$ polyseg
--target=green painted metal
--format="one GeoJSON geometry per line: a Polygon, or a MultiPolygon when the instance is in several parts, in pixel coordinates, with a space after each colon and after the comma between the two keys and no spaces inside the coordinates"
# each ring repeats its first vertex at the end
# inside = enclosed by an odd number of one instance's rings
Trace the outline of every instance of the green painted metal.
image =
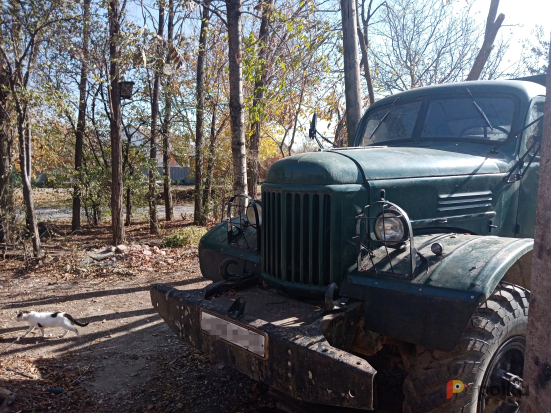
{"type": "MultiPolygon", "coordinates": [[[[522,218],[533,213],[530,199],[535,199],[539,165],[535,164],[522,180],[510,182],[503,180],[518,160],[520,140],[511,139],[510,143],[491,151],[497,142],[419,140],[414,136],[411,141],[389,142],[387,146],[335,149],[292,156],[276,162],[270,169],[262,186],[263,208],[263,242],[262,255],[229,247],[222,230],[216,226],[201,242],[202,247],[233,256],[241,256],[254,262],[262,261],[261,277],[271,287],[290,295],[320,298],[330,281],[366,286],[376,276],[386,288],[407,293],[423,282],[423,293],[469,302],[482,300],[496,285],[508,264],[526,252],[531,240],[514,240],[515,236],[531,237],[533,233],[533,220],[522,218]],[[388,200],[402,207],[411,219],[415,237],[444,233],[473,234],[465,242],[461,236],[446,241],[452,249],[458,243],[457,251],[410,282],[360,273],[351,275],[350,268],[355,261],[354,229],[355,218],[364,206],[379,199],[382,189],[388,200]],[[470,271],[473,262],[482,262],[485,258],[484,270],[470,271]],[[522,232],[517,230],[522,220],[522,232]]],[[[531,102],[546,91],[543,87],[529,82],[513,81],[480,81],[433,86],[416,89],[379,100],[368,109],[358,130],[357,142],[362,140],[365,120],[371,112],[394,102],[399,95],[401,103],[411,100],[423,100],[436,95],[465,95],[467,86],[475,97],[486,95],[512,97],[516,107],[510,131],[517,131],[526,125],[531,102]]]]}
{"type": "MultiPolygon", "coordinates": [[[[424,266],[419,274],[412,280],[360,272],[354,267],[348,273],[346,279],[349,283],[422,295],[473,302],[483,302],[493,291],[508,269],[521,257],[533,249],[533,239],[528,239],[444,233],[414,236],[414,241],[419,253],[428,259],[428,266],[424,266]],[[432,253],[430,248],[433,242],[440,242],[445,249],[442,256],[437,256],[432,253]]],[[[407,262],[408,249],[393,252],[392,261],[396,272],[408,273],[407,262]]],[[[379,271],[389,271],[389,262],[384,260],[378,266],[379,271]]]]}

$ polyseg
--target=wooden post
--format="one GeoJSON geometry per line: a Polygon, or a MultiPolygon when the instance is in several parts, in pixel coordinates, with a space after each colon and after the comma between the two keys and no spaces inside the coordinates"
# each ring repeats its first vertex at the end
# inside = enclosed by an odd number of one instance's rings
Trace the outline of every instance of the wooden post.
{"type": "Polygon", "coordinates": [[[541,148],[540,171],[534,243],[534,251],[532,268],[530,308],[528,324],[528,330],[524,372],[524,384],[528,386],[529,394],[522,402],[522,408],[525,413],[540,413],[549,411],[551,407],[551,321],[548,317],[551,313],[551,279],[549,271],[551,264],[551,179],[551,128],[551,76],[547,75],[546,96],[543,132],[541,148]]]}
{"type": "Polygon", "coordinates": [[[356,0],[341,0],[341,7],[343,38],[344,69],[345,85],[346,111],[346,117],[348,141],[348,146],[353,146],[355,134],[361,117],[360,73],[359,66],[357,32],[357,19],[356,0]]]}

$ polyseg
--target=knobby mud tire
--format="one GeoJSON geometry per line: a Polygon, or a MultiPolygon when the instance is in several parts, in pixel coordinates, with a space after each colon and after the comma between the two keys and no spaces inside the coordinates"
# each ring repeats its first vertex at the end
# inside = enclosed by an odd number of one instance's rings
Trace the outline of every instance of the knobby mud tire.
{"type": "Polygon", "coordinates": [[[417,345],[409,357],[409,373],[403,387],[405,399],[403,406],[403,413],[477,413],[478,391],[455,393],[450,399],[446,398],[447,383],[451,380],[461,380],[464,384],[471,383],[474,389],[480,388],[487,367],[498,348],[510,338],[516,336],[526,337],[530,291],[512,284],[502,282],[496,288],[494,292],[485,303],[481,304],[471,319],[456,348],[451,352],[444,352],[417,345]]]}

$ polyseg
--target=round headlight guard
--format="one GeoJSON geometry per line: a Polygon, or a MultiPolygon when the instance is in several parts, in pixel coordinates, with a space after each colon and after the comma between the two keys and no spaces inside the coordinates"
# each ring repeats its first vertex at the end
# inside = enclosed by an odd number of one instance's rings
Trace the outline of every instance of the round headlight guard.
{"type": "Polygon", "coordinates": [[[247,219],[252,226],[256,228],[257,222],[256,216],[257,213],[258,215],[258,225],[262,225],[262,207],[260,201],[254,200],[253,203],[249,203],[247,207],[246,213],[247,219]],[[256,206],[256,215],[255,213],[255,205],[256,206]]]}
{"type": "Polygon", "coordinates": [[[427,262],[425,258],[418,253],[415,247],[411,222],[406,212],[395,203],[385,200],[385,191],[381,190],[381,199],[365,206],[356,217],[356,233],[353,239],[356,246],[356,267],[358,272],[367,272],[378,275],[391,276],[412,280],[422,264],[427,262]],[[394,249],[399,251],[392,252],[388,249],[394,249]]]}

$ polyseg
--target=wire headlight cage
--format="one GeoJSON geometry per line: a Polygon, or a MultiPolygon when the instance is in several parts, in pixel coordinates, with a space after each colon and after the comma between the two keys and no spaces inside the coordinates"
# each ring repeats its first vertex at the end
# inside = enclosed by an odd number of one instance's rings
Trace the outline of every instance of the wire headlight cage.
{"type": "Polygon", "coordinates": [[[228,244],[238,247],[259,252],[261,248],[261,200],[255,200],[251,197],[245,194],[239,194],[231,197],[228,202],[226,222],[227,228],[227,238],[228,244]],[[236,200],[242,201],[244,202],[236,202],[236,200]],[[254,241],[251,237],[255,237],[254,241]]]}
{"type": "Polygon", "coordinates": [[[356,245],[357,265],[358,272],[366,272],[408,279],[414,278],[417,267],[417,251],[414,244],[411,222],[406,212],[397,205],[384,199],[384,192],[382,192],[380,200],[365,206],[356,218],[356,233],[354,239],[356,245]],[[409,253],[400,263],[398,270],[392,260],[409,248],[409,253]]]}

